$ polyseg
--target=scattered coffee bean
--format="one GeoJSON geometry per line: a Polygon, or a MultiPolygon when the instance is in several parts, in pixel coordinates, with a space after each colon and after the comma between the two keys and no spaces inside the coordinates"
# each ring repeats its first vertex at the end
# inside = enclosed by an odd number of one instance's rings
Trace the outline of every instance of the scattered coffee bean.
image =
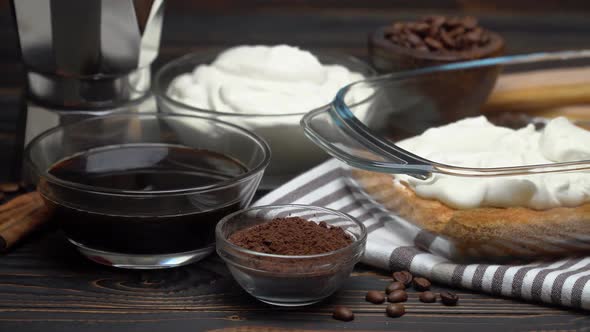
{"type": "Polygon", "coordinates": [[[382,292],[378,291],[369,291],[368,293],[367,291],[366,298],[365,296],[366,301],[376,304],[380,304],[384,302],[385,300],[385,296],[382,292]]]}
{"type": "Polygon", "coordinates": [[[401,282],[404,286],[408,287],[411,284],[413,277],[411,273],[407,271],[401,271],[399,272],[395,272],[393,273],[393,277],[394,281],[396,281],[401,282]]]}
{"type": "Polygon", "coordinates": [[[16,192],[19,190],[19,186],[18,183],[0,183],[0,191],[6,193],[11,193],[16,192]]]}
{"type": "Polygon", "coordinates": [[[389,317],[393,317],[394,318],[403,316],[405,313],[405,308],[402,304],[396,303],[392,304],[389,304],[386,309],[386,312],[389,317]]]}
{"type": "Polygon", "coordinates": [[[354,319],[354,315],[352,311],[346,307],[342,306],[336,306],[334,309],[332,317],[337,320],[346,321],[351,321],[354,319]]]}
{"type": "Polygon", "coordinates": [[[388,285],[385,290],[386,294],[390,294],[392,292],[396,290],[404,290],[406,289],[405,285],[402,282],[396,281],[388,285]]]}
{"type": "Polygon", "coordinates": [[[436,302],[437,297],[436,294],[430,291],[424,291],[426,292],[422,292],[419,296],[419,300],[424,303],[432,303],[436,302]]]}
{"type": "Polygon", "coordinates": [[[452,306],[456,305],[459,299],[459,298],[456,294],[446,291],[440,293],[441,301],[444,305],[451,306],[452,306]]]}
{"type": "Polygon", "coordinates": [[[430,281],[424,278],[419,277],[413,278],[413,288],[419,291],[425,291],[430,289],[431,285],[430,281]]]}
{"type": "Polygon", "coordinates": [[[388,302],[396,303],[400,302],[404,302],[407,301],[408,297],[406,291],[402,290],[395,290],[389,294],[387,298],[388,302]]]}

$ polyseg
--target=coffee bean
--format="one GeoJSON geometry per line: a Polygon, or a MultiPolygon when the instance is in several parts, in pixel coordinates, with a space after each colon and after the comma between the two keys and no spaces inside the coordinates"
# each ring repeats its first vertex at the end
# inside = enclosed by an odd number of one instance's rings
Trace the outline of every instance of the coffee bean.
{"type": "MultiPolygon", "coordinates": [[[[433,31],[434,29],[435,32],[445,23],[446,19],[444,16],[434,16],[432,20],[431,21],[431,31],[433,31]]],[[[431,33],[431,35],[435,35],[433,34],[431,33]]]]}
{"type": "Polygon", "coordinates": [[[458,26],[463,24],[462,20],[456,17],[454,17],[447,19],[445,22],[446,25],[450,27],[453,27],[458,26]]]}
{"type": "Polygon", "coordinates": [[[354,319],[354,315],[352,311],[346,307],[342,306],[336,306],[334,309],[332,317],[337,320],[346,321],[351,321],[354,319]]]}
{"type": "Polygon", "coordinates": [[[396,281],[388,285],[385,290],[386,294],[390,294],[392,292],[396,290],[404,290],[406,289],[405,285],[402,282],[396,281]]]}
{"type": "Polygon", "coordinates": [[[376,304],[380,304],[384,302],[385,300],[385,296],[382,292],[378,291],[368,291],[366,295],[365,300],[372,303],[376,304]]]}
{"type": "Polygon", "coordinates": [[[1,192],[0,193],[0,201],[3,201],[5,198],[5,194],[1,192]]]}
{"type": "Polygon", "coordinates": [[[449,48],[454,48],[456,44],[454,40],[448,34],[445,30],[441,30],[441,31],[440,35],[441,39],[445,45],[446,46],[449,48]]]}
{"type": "Polygon", "coordinates": [[[431,285],[430,281],[424,278],[418,277],[417,277],[413,279],[413,288],[419,291],[425,291],[430,289],[431,285]]]}
{"type": "Polygon", "coordinates": [[[420,34],[423,34],[428,32],[430,27],[429,26],[428,24],[424,23],[415,23],[413,27],[413,31],[420,34]]]}
{"type": "Polygon", "coordinates": [[[420,37],[417,35],[413,33],[409,32],[407,35],[407,38],[410,43],[414,46],[424,45],[420,37]]]}
{"type": "Polygon", "coordinates": [[[465,35],[465,39],[471,42],[476,42],[480,40],[481,38],[482,30],[480,29],[476,29],[470,32],[465,35]]]}
{"type": "Polygon", "coordinates": [[[404,286],[408,287],[411,284],[413,277],[411,273],[407,271],[401,271],[399,272],[395,272],[393,273],[393,277],[394,281],[396,281],[401,282],[404,286]]]}
{"type": "Polygon", "coordinates": [[[467,16],[462,19],[461,23],[464,27],[468,29],[472,29],[476,27],[478,23],[477,19],[471,16],[467,16]]]}
{"type": "Polygon", "coordinates": [[[6,193],[11,193],[16,192],[19,190],[19,186],[18,183],[0,183],[0,191],[6,193]]]}
{"type": "Polygon", "coordinates": [[[444,305],[451,306],[452,306],[456,305],[459,299],[459,298],[456,294],[446,291],[440,293],[441,301],[444,305]]]}
{"type": "Polygon", "coordinates": [[[402,30],[404,26],[403,25],[402,23],[396,22],[398,23],[394,23],[393,26],[392,32],[395,34],[399,34],[402,30]]]}
{"type": "Polygon", "coordinates": [[[440,15],[430,15],[424,18],[423,17],[423,21],[430,23],[438,21],[444,22],[446,19],[444,16],[440,15]]]}
{"type": "Polygon", "coordinates": [[[424,291],[426,292],[422,292],[419,296],[419,300],[424,303],[432,303],[436,302],[436,298],[437,298],[436,294],[430,291],[424,291]]]}
{"type": "Polygon", "coordinates": [[[443,44],[436,40],[431,37],[426,37],[424,40],[425,43],[430,47],[435,50],[438,50],[443,48],[443,44]]]}
{"type": "Polygon", "coordinates": [[[393,317],[394,318],[403,316],[405,313],[405,308],[402,304],[396,303],[394,304],[389,304],[386,309],[386,312],[389,317],[393,317]]]}
{"type": "Polygon", "coordinates": [[[465,28],[460,26],[449,31],[448,34],[449,37],[453,38],[464,33],[465,32],[465,28]]]}
{"type": "Polygon", "coordinates": [[[384,29],[384,36],[393,43],[400,46],[418,50],[435,52],[458,51],[464,51],[483,46],[489,43],[490,39],[485,30],[478,26],[478,21],[473,17],[456,17],[446,18],[442,16],[432,16],[424,18],[422,21],[410,22],[396,22],[384,29]]]}
{"type": "Polygon", "coordinates": [[[407,301],[408,297],[406,291],[402,290],[395,290],[389,294],[387,298],[388,302],[396,303],[400,302],[404,302],[407,301]]]}

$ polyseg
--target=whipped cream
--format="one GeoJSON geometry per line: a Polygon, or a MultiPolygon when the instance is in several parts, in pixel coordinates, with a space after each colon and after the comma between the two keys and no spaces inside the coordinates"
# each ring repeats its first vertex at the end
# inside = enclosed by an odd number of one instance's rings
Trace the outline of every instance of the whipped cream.
{"type": "Polygon", "coordinates": [[[167,92],[171,98],[197,108],[228,113],[261,114],[284,114],[303,113],[327,104],[333,99],[340,88],[350,83],[363,79],[361,74],[349,71],[346,67],[338,65],[324,65],[310,52],[286,45],[276,46],[240,46],[228,49],[222,53],[209,65],[198,65],[193,72],[181,75],[172,81],[167,92]]]}
{"type": "MultiPolygon", "coordinates": [[[[537,131],[532,124],[517,130],[492,125],[482,116],[462,120],[445,126],[429,129],[421,135],[401,141],[397,144],[405,149],[430,160],[452,165],[470,167],[502,167],[584,160],[590,160],[590,132],[576,126],[564,117],[556,118],[548,122],[543,130],[537,131]]],[[[473,178],[452,176],[437,174],[426,180],[421,180],[405,175],[397,175],[394,181],[404,183],[411,187],[418,196],[429,199],[436,199],[452,207],[462,209],[481,207],[526,207],[539,210],[563,206],[574,207],[590,201],[590,172],[574,172],[572,173],[554,173],[486,178],[473,178]]]]}

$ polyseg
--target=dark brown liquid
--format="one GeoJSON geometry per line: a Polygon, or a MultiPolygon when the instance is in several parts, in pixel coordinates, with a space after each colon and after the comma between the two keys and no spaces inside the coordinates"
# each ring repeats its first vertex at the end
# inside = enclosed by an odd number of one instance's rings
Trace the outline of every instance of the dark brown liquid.
{"type": "MultiPolygon", "coordinates": [[[[230,187],[215,192],[206,198],[207,206],[203,206],[201,202],[191,205],[192,199],[199,202],[199,195],[160,199],[155,203],[152,199],[150,209],[159,209],[153,204],[160,205],[163,211],[175,210],[174,214],[169,213],[130,216],[124,214],[130,203],[124,197],[119,201],[111,202],[112,213],[99,213],[72,208],[49,202],[55,208],[55,218],[69,238],[90,248],[122,253],[152,254],[175,253],[199,249],[214,243],[214,229],[217,222],[224,216],[245,206],[251,197],[240,197],[240,190],[236,187],[230,187]],[[175,211],[176,203],[180,207],[175,211]]],[[[247,168],[240,163],[222,154],[180,146],[156,144],[143,144],[106,147],[87,151],[65,159],[52,166],[49,173],[62,180],[109,190],[119,190],[139,192],[151,192],[192,188],[210,185],[234,178],[246,172],[247,168]]],[[[68,197],[59,197],[60,201],[69,202],[68,197]]]]}

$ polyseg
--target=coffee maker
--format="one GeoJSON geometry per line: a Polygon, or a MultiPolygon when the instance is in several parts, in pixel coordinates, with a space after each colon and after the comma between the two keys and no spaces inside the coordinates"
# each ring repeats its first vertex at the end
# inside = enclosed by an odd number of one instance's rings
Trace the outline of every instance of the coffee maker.
{"type": "Polygon", "coordinates": [[[27,93],[19,126],[22,149],[35,137],[47,129],[86,118],[120,112],[155,110],[155,102],[150,93],[151,78],[150,65],[158,55],[163,18],[164,0],[12,0],[11,4],[18,33],[19,44],[26,73],[27,93]]]}

